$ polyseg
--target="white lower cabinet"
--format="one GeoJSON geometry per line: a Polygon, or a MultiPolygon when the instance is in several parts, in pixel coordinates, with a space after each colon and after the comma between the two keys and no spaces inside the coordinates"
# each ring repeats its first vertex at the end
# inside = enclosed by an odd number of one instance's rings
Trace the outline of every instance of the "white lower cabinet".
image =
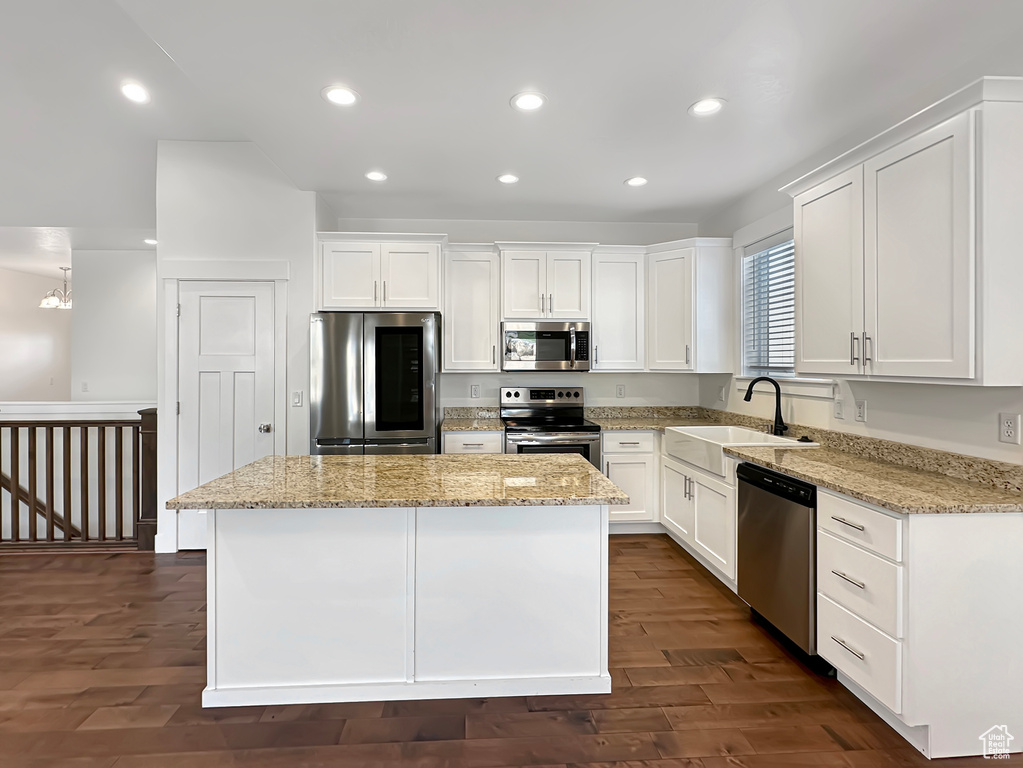
{"type": "Polygon", "coordinates": [[[606,432],[602,437],[602,458],[604,474],[629,495],[631,502],[627,505],[610,506],[609,515],[610,522],[657,522],[657,464],[655,450],[655,432],[606,432]]]}
{"type": "Polygon", "coordinates": [[[724,477],[719,477],[664,455],[662,459],[661,506],[662,510],[661,523],[677,536],[685,547],[718,573],[730,586],[734,584],[736,564],[736,527],[737,509],[734,483],[727,482],[730,472],[724,477]]]}
{"type": "Polygon", "coordinates": [[[447,454],[490,454],[503,453],[504,443],[504,432],[474,431],[451,431],[442,433],[442,453],[447,454]]]}

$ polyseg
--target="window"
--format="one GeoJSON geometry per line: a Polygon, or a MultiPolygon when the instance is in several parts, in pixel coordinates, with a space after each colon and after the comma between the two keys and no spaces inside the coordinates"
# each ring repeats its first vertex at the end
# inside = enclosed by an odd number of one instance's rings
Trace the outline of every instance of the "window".
{"type": "Polygon", "coordinates": [[[746,247],[743,262],[743,277],[742,288],[743,314],[742,365],[744,374],[753,376],[768,375],[794,375],[794,246],[791,229],[746,247]]]}

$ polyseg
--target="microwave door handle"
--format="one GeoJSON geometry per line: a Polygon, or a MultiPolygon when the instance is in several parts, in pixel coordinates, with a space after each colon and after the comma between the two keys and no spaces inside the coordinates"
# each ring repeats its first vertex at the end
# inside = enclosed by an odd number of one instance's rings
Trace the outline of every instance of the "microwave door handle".
{"type": "Polygon", "coordinates": [[[576,331],[573,327],[570,331],[570,366],[575,369],[576,366],[576,331]]]}

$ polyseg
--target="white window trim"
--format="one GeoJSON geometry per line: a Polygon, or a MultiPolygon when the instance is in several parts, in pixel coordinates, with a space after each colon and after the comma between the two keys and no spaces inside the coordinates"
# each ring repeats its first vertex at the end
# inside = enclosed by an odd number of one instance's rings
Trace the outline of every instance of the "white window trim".
{"type": "MultiPolygon", "coordinates": [[[[815,399],[834,400],[837,396],[838,386],[836,380],[793,376],[778,375],[770,377],[779,382],[783,396],[815,399]]],[[[743,375],[734,377],[736,390],[745,393],[750,382],[754,380],[756,376],[743,375]]],[[[774,397],[774,389],[765,386],[755,388],[754,394],[763,393],[774,397]]]]}

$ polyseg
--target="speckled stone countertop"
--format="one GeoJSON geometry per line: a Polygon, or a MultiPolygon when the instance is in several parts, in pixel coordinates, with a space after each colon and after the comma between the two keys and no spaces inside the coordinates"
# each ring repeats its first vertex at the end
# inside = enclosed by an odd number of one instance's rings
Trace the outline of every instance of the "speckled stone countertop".
{"type": "Polygon", "coordinates": [[[462,431],[504,431],[504,423],[498,418],[445,418],[441,425],[441,432],[462,431]]]}
{"type": "Polygon", "coordinates": [[[268,456],[166,502],[169,509],[264,509],[498,506],[552,506],[626,504],[630,498],[581,456],[568,454],[520,455],[485,455],[292,456],[268,456]]]}
{"type": "Polygon", "coordinates": [[[622,431],[626,430],[645,431],[658,431],[663,432],[666,427],[716,425],[720,422],[698,418],[679,418],[650,416],[646,417],[629,417],[611,418],[593,417],[589,419],[599,425],[603,431],[622,431]]]}
{"type": "Polygon", "coordinates": [[[828,448],[781,449],[758,447],[725,447],[726,454],[896,512],[911,514],[1010,513],[1023,511],[1023,497],[1020,493],[927,471],[875,460],[828,448]]]}

